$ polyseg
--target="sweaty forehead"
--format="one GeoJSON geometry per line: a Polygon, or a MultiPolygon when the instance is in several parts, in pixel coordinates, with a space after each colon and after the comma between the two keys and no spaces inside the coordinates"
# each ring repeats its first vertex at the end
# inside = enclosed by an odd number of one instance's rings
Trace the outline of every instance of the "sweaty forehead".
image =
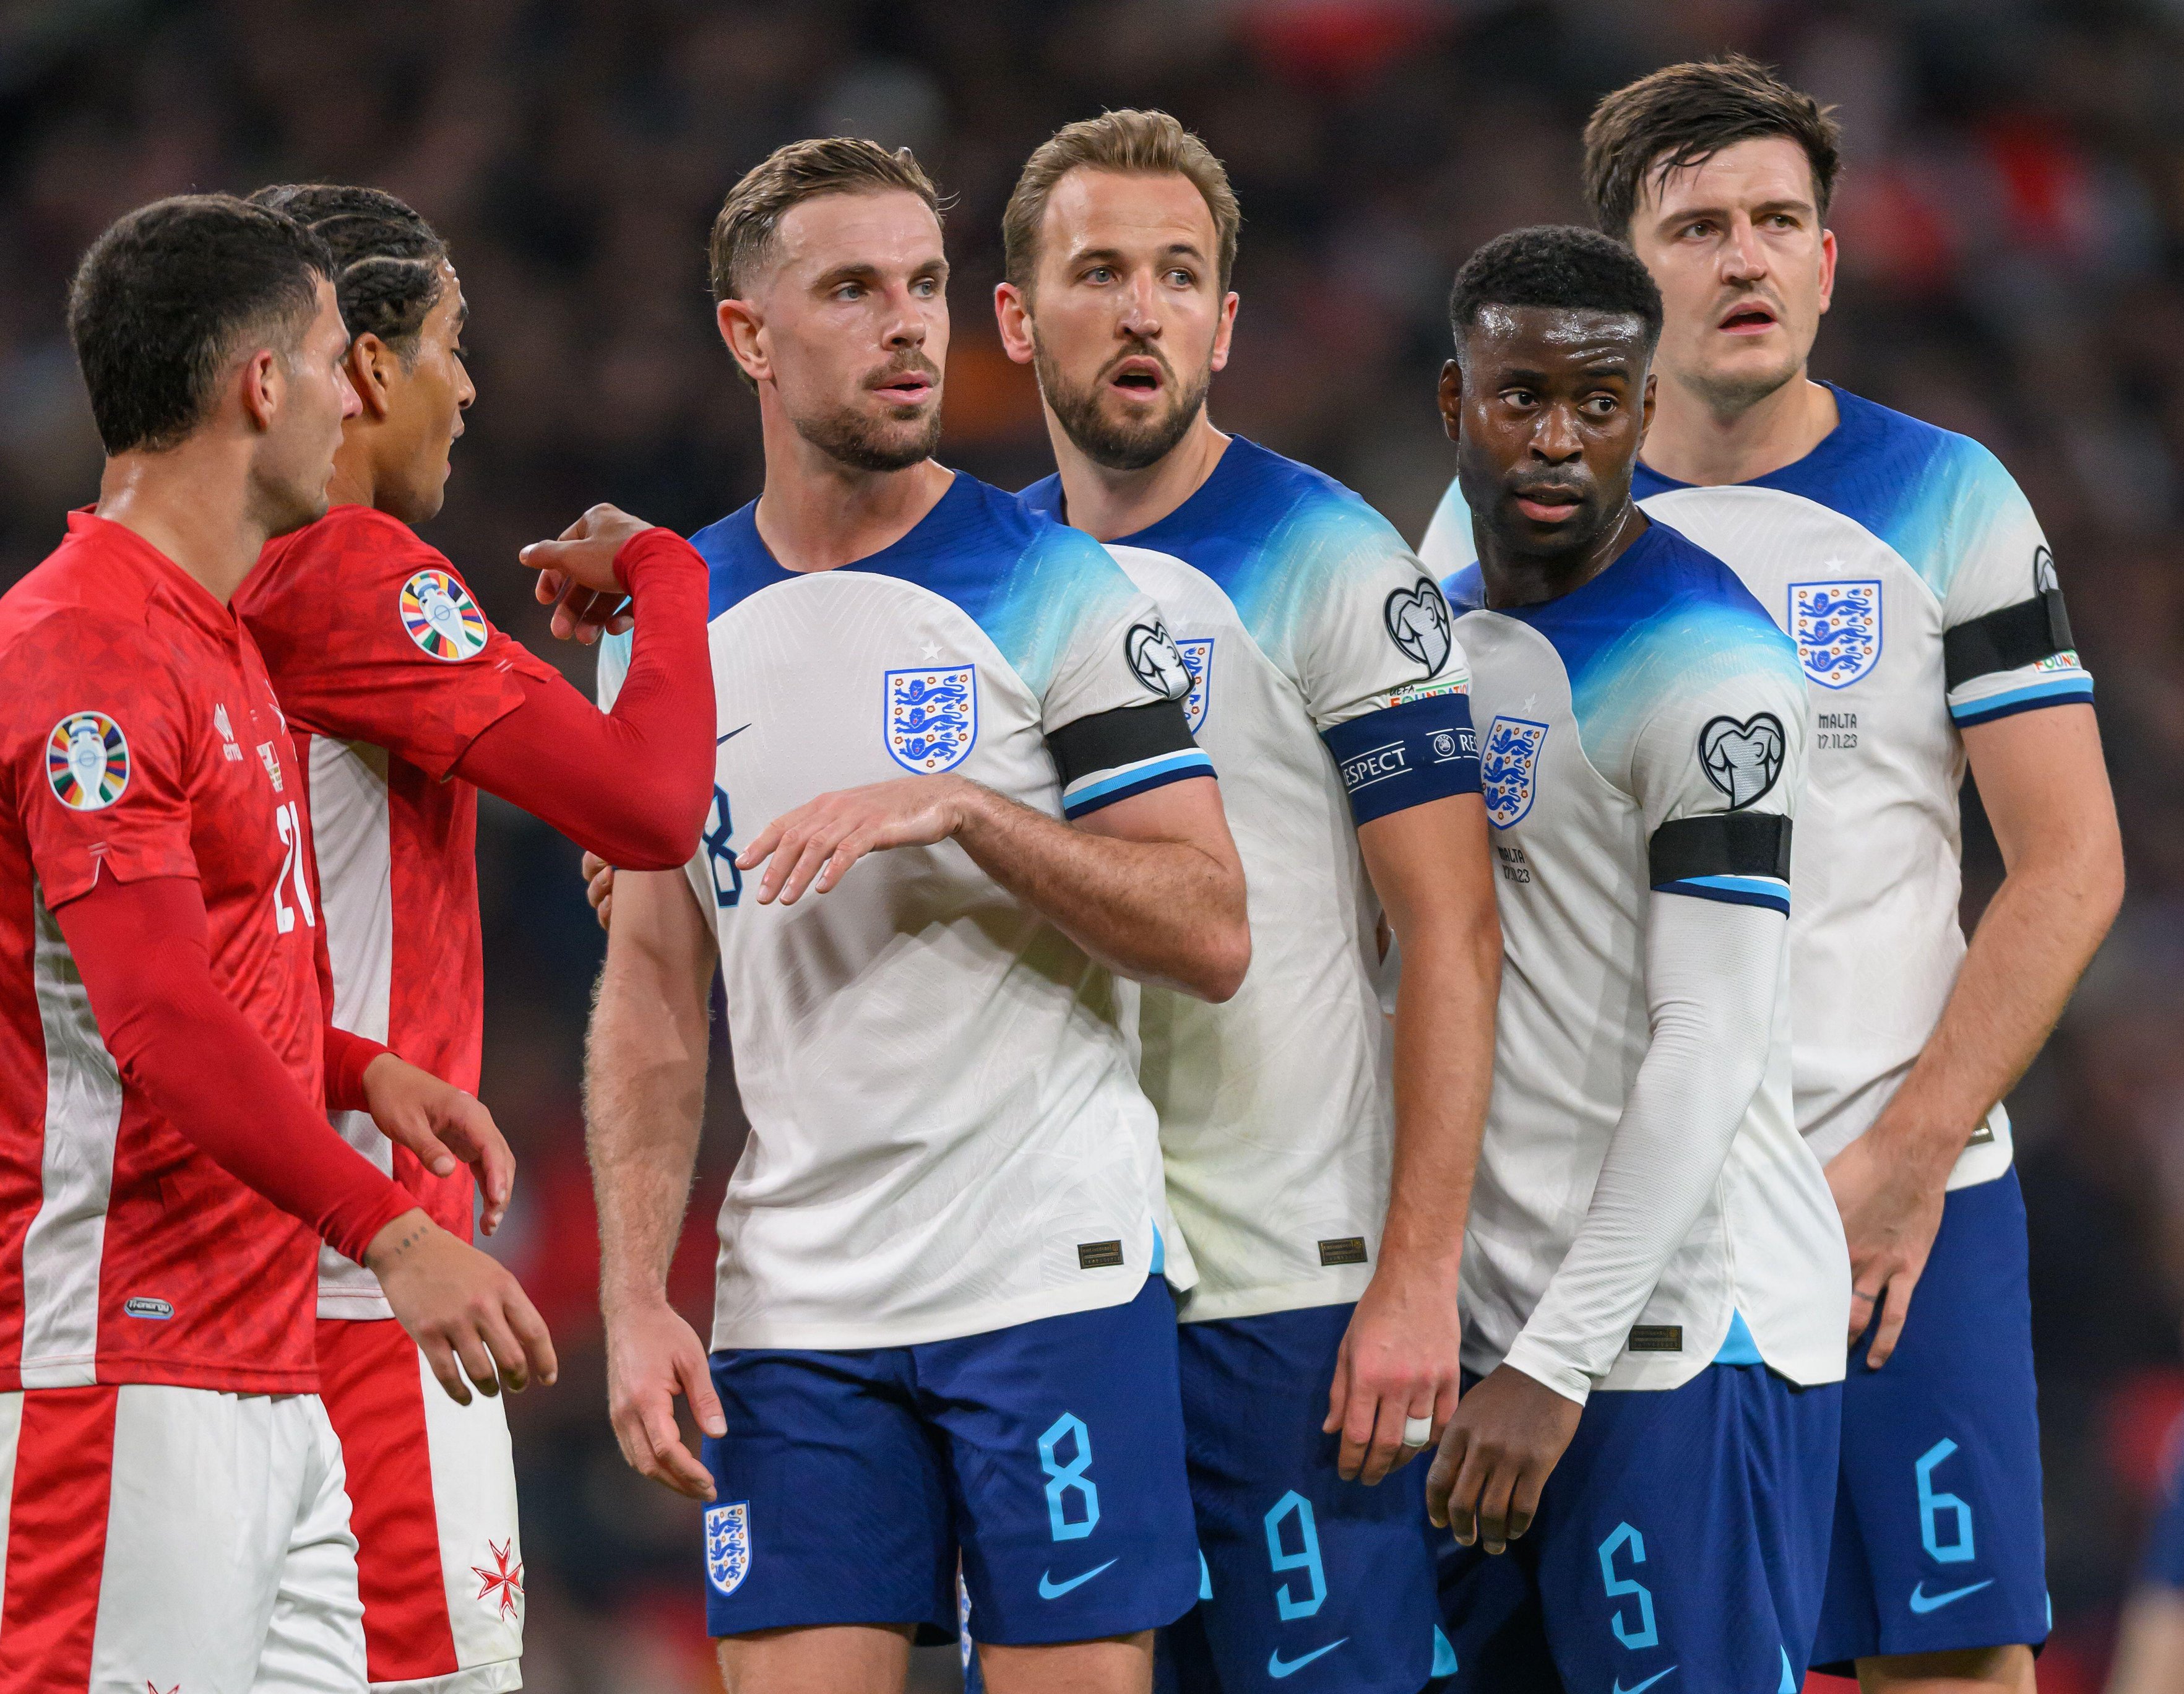
{"type": "Polygon", "coordinates": [[[905,190],[888,189],[874,192],[837,192],[816,195],[792,206],[780,219],[774,238],[777,264],[787,270],[822,272],[848,265],[887,268],[915,266],[939,255],[941,246],[940,226],[933,213],[920,197],[905,190]]]}
{"type": "Polygon", "coordinates": [[[1466,365],[1545,370],[1590,368],[1618,361],[1635,365],[1643,360],[1646,333],[1644,321],[1635,314],[1574,308],[1501,305],[1490,303],[1481,306],[1465,337],[1466,365]]]}
{"type": "Polygon", "coordinates": [[[1790,203],[1813,203],[1815,191],[1810,162],[1801,145],[1787,136],[1763,136],[1735,142],[1695,164],[1674,168],[1663,174],[1649,173],[1641,186],[1638,217],[1674,215],[1681,211],[1790,203]]]}

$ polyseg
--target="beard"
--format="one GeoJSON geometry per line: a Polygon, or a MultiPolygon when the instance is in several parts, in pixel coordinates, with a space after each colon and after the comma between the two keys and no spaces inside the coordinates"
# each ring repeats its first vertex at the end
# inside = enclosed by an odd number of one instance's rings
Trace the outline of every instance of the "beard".
{"type": "Polygon", "coordinates": [[[937,449],[942,430],[942,418],[935,389],[935,401],[921,412],[919,408],[892,407],[877,419],[850,405],[829,413],[794,418],[794,426],[804,438],[836,460],[859,471],[888,473],[904,470],[930,459],[937,449]]]}
{"type": "Polygon", "coordinates": [[[1034,334],[1034,366],[1041,393],[1072,443],[1096,464],[1110,471],[1131,471],[1145,469],[1169,454],[1188,432],[1205,404],[1212,377],[1211,358],[1189,385],[1181,383],[1162,354],[1148,345],[1133,345],[1117,359],[1143,356],[1156,359],[1167,374],[1170,404],[1158,415],[1128,421],[1111,419],[1100,408],[1106,384],[1100,376],[1081,387],[1072,385],[1037,334],[1034,334]]]}

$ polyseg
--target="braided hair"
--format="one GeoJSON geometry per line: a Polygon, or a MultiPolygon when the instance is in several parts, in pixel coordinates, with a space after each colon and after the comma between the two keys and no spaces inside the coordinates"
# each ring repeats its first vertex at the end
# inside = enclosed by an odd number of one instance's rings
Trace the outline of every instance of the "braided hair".
{"type": "Polygon", "coordinates": [[[381,189],[330,184],[301,184],[265,187],[249,197],[251,203],[284,213],[316,235],[332,250],[338,306],[352,339],[373,333],[406,363],[415,355],[418,334],[443,290],[441,266],[449,258],[445,242],[422,217],[401,200],[381,189]]]}

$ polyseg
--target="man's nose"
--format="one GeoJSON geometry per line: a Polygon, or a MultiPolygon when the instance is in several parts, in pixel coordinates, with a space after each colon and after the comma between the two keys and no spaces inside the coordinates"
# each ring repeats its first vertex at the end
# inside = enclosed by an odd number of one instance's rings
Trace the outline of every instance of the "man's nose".
{"type": "Polygon", "coordinates": [[[1124,334],[1143,339],[1154,339],[1162,333],[1162,326],[1154,283],[1150,276],[1142,276],[1134,281],[1126,295],[1124,309],[1117,328],[1124,334]]]}
{"type": "Polygon", "coordinates": [[[1751,218],[1741,215],[1733,220],[1722,248],[1720,267],[1723,281],[1733,282],[1750,282],[1763,277],[1769,271],[1766,255],[1751,218]]]}
{"type": "Polygon", "coordinates": [[[1543,409],[1535,425],[1529,444],[1530,454],[1535,459],[1554,465],[1568,463],[1582,456],[1583,443],[1573,409],[1557,404],[1543,409]]]}

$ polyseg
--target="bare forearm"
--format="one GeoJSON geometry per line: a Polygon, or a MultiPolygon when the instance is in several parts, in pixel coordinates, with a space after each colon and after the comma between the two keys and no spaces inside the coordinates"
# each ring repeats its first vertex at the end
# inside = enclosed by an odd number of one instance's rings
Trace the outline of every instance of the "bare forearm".
{"type": "Polygon", "coordinates": [[[1429,930],[1405,939],[1404,971],[1394,1017],[1396,1125],[1390,1199],[1381,1248],[1382,1266],[1453,1280],[1458,1268],[1490,1086],[1500,950],[1497,933],[1441,935],[1429,930]]]}
{"type": "Polygon", "coordinates": [[[1987,1112],[2015,1084],[2044,1043],[2114,917],[2115,897],[2103,880],[2079,877],[2066,862],[2025,867],[2008,875],[1981,918],[1941,1020],[1874,1132],[1897,1154],[1944,1176],[1987,1112]]]}
{"type": "Polygon", "coordinates": [[[1233,993],[1242,974],[1238,941],[1249,955],[1241,872],[1190,842],[1127,840],[1065,824],[1013,802],[982,785],[967,783],[961,822],[955,838],[982,870],[1052,922],[1096,961],[1125,975],[1217,1000],[1233,993]]]}

